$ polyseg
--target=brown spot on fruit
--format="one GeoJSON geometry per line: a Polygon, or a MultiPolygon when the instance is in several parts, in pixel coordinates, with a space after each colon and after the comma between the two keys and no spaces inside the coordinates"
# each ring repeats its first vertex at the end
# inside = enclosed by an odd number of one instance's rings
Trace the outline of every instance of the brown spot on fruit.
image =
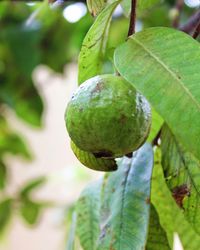
{"type": "Polygon", "coordinates": [[[96,157],[108,159],[119,158],[130,152],[136,151],[145,141],[148,135],[151,123],[151,111],[150,106],[146,99],[137,92],[131,84],[127,82],[121,77],[107,74],[108,75],[100,75],[93,77],[82,83],[75,93],[75,98],[68,103],[65,117],[67,129],[72,140],[80,149],[90,154],[95,155],[94,162],[96,161],[96,157]],[[76,126],[71,125],[73,121],[76,126]]]}
{"type": "Polygon", "coordinates": [[[109,151],[105,150],[101,150],[101,151],[94,153],[93,153],[95,157],[100,158],[106,157],[107,158],[112,158],[113,157],[113,153],[109,151]]]}
{"type": "Polygon", "coordinates": [[[101,82],[97,83],[95,87],[91,92],[91,94],[100,93],[102,90],[104,86],[105,85],[101,82]]]}

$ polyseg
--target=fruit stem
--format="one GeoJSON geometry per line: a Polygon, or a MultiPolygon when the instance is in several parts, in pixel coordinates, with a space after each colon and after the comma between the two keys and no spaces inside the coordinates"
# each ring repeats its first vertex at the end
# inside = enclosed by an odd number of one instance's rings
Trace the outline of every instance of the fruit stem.
{"type": "Polygon", "coordinates": [[[131,0],[131,6],[130,21],[129,25],[128,36],[129,36],[133,35],[135,32],[136,16],[136,10],[137,0],[131,0]]]}

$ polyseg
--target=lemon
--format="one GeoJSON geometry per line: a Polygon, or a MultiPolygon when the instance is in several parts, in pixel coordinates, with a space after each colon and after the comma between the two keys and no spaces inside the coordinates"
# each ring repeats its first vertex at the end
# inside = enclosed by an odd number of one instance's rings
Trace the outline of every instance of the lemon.
{"type": "Polygon", "coordinates": [[[66,126],[70,137],[79,149],[92,153],[97,157],[114,158],[122,156],[138,149],[145,141],[149,133],[151,122],[151,109],[149,104],[145,97],[138,93],[132,85],[119,76],[109,75],[100,75],[92,78],[80,85],[68,104],[65,115],[66,126]]]}

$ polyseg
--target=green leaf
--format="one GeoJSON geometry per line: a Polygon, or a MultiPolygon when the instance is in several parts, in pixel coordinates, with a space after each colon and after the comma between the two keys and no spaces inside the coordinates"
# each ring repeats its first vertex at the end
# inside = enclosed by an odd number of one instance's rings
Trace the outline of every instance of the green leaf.
{"type": "Polygon", "coordinates": [[[75,238],[76,226],[77,216],[75,212],[72,215],[72,220],[68,235],[68,238],[66,250],[75,250],[75,238]]]}
{"type": "Polygon", "coordinates": [[[41,33],[39,28],[37,25],[27,28],[22,22],[21,17],[22,6],[18,8],[14,8],[10,6],[17,17],[19,16],[20,24],[19,21],[12,20],[12,13],[8,11],[5,19],[9,20],[5,26],[0,35],[0,60],[3,67],[1,70],[0,79],[1,83],[0,88],[0,102],[4,103],[14,110],[19,117],[31,124],[37,126],[41,125],[41,117],[43,109],[42,102],[35,87],[34,87],[31,76],[34,68],[40,63],[41,58],[41,50],[39,49],[41,40],[41,33]]]}
{"type": "Polygon", "coordinates": [[[39,177],[29,182],[22,188],[20,192],[20,196],[25,199],[29,198],[30,195],[32,191],[33,191],[37,188],[43,185],[44,183],[45,185],[46,179],[47,181],[46,177],[42,177],[44,176],[40,177],[39,177]]]}
{"type": "Polygon", "coordinates": [[[166,231],[169,243],[171,248],[173,247],[173,242],[174,232],[178,233],[182,243],[185,250],[191,250],[198,249],[200,244],[200,238],[196,232],[192,228],[186,220],[182,211],[177,205],[172,197],[172,195],[166,184],[162,169],[160,152],[157,150],[155,154],[155,161],[153,173],[152,182],[151,201],[157,211],[159,215],[160,223],[164,230],[166,231]]]}
{"type": "MultiPolygon", "coordinates": [[[[138,0],[137,3],[137,11],[142,11],[146,9],[150,8],[154,5],[162,1],[158,0],[138,0]]],[[[130,15],[131,7],[131,1],[129,0],[123,0],[121,4],[123,9],[124,9],[125,14],[128,16],[130,15]]]]}
{"type": "Polygon", "coordinates": [[[31,75],[28,77],[20,72],[15,64],[14,66],[12,61],[11,63],[6,65],[7,72],[5,72],[5,78],[0,86],[0,102],[7,104],[10,108],[14,110],[17,116],[22,119],[26,122],[34,126],[41,126],[41,121],[43,110],[43,104],[37,90],[34,86],[31,77],[31,75]],[[20,88],[16,88],[16,83],[20,83],[20,88]],[[12,72],[12,74],[9,73],[12,72]]]}
{"type": "Polygon", "coordinates": [[[92,153],[84,151],[80,149],[71,141],[71,147],[78,160],[84,165],[89,168],[98,171],[113,171],[117,169],[117,165],[115,159],[109,159],[99,158],[95,157],[92,153]]]}
{"type": "Polygon", "coordinates": [[[186,151],[180,144],[167,126],[166,124],[162,129],[161,137],[162,145],[161,143],[162,155],[162,163],[166,182],[172,193],[178,205],[183,208],[184,214],[193,227],[194,230],[200,235],[200,161],[195,158],[191,153],[186,151]]]}
{"type": "Polygon", "coordinates": [[[139,18],[142,22],[144,28],[155,27],[170,27],[171,25],[169,14],[171,6],[166,3],[164,4],[159,4],[155,7],[151,8],[151,10],[149,11],[143,11],[139,17],[139,18]]]}
{"type": "Polygon", "coordinates": [[[43,204],[37,203],[27,199],[25,200],[23,200],[21,205],[20,208],[20,212],[23,219],[30,225],[31,225],[35,224],[38,220],[42,207],[43,209],[43,204]]]}
{"type": "Polygon", "coordinates": [[[118,171],[111,173],[104,181],[102,196],[101,223],[101,230],[97,250],[114,249],[139,250],[144,249],[146,242],[148,231],[150,204],[150,186],[153,163],[153,152],[151,146],[146,144],[135,153],[132,159],[125,157],[120,161],[118,171]]]}
{"type": "MultiPolygon", "coordinates": [[[[41,126],[41,117],[43,109],[43,105],[40,97],[37,90],[34,85],[32,81],[31,75],[35,67],[40,63],[41,59],[41,50],[39,49],[42,35],[40,29],[37,24],[31,27],[27,27],[21,24],[16,24],[16,22],[10,23],[12,24],[6,26],[2,31],[0,35],[0,46],[2,46],[2,53],[0,53],[0,59],[3,63],[4,67],[0,76],[1,85],[0,86],[0,101],[6,104],[15,111],[18,116],[27,122],[33,125],[37,126],[41,126]],[[21,88],[17,88],[18,84],[21,88]]],[[[19,10],[12,9],[19,15],[19,10]]],[[[7,18],[9,19],[11,14],[7,13],[7,18]]]]}
{"type": "Polygon", "coordinates": [[[81,51],[79,57],[79,73],[78,80],[79,84],[83,83],[86,80],[96,75],[101,73],[103,57],[105,52],[108,34],[109,29],[112,16],[113,12],[119,3],[121,1],[117,1],[107,6],[98,16],[85,37],[83,42],[81,51]]]}
{"type": "Polygon", "coordinates": [[[3,30],[3,34],[2,35],[6,41],[7,45],[9,46],[10,52],[11,54],[12,52],[13,61],[17,66],[23,73],[25,75],[28,77],[30,76],[33,70],[39,63],[41,54],[39,48],[39,43],[41,39],[41,34],[40,29],[41,28],[36,25],[32,27],[27,27],[20,25],[19,26],[15,25],[17,26],[8,27],[7,29],[3,30]]]}
{"type": "Polygon", "coordinates": [[[31,156],[29,151],[22,138],[18,135],[9,131],[12,133],[2,135],[1,133],[0,138],[0,154],[7,153],[5,152],[10,153],[14,155],[20,155],[27,159],[31,159],[31,156]]]}
{"type": "Polygon", "coordinates": [[[0,191],[2,188],[3,190],[6,184],[7,178],[7,170],[5,165],[0,159],[0,191]]]}
{"type": "Polygon", "coordinates": [[[197,83],[200,82],[200,48],[199,43],[186,34],[182,32],[167,28],[161,27],[147,29],[134,35],[125,43],[117,48],[115,52],[115,65],[120,74],[137,88],[151,103],[156,110],[164,119],[177,138],[185,145],[188,150],[192,152],[200,159],[200,140],[198,140],[200,132],[200,89],[197,83]]]}
{"type": "Polygon", "coordinates": [[[108,57],[112,62],[113,64],[113,59],[114,49],[121,44],[127,39],[127,27],[129,26],[129,22],[128,18],[122,17],[114,19],[113,20],[111,23],[109,31],[109,35],[107,43],[106,57],[108,57]],[[119,30],[119,26],[120,28],[120,33],[119,30]],[[112,58],[111,56],[112,54],[112,58]]]}
{"type": "Polygon", "coordinates": [[[140,10],[144,10],[150,8],[154,5],[162,1],[160,0],[139,0],[137,4],[137,9],[140,10]]]}
{"type": "Polygon", "coordinates": [[[3,232],[8,224],[10,220],[12,211],[12,199],[8,198],[5,199],[0,201],[0,234],[3,233],[3,232]]]}
{"type": "Polygon", "coordinates": [[[81,244],[84,250],[95,250],[96,248],[96,243],[100,230],[99,224],[100,202],[100,195],[102,183],[102,180],[99,181],[94,183],[89,184],[83,191],[81,194],[76,206],[77,218],[77,233],[79,237],[80,241],[81,244]]]}
{"type": "Polygon", "coordinates": [[[107,0],[87,0],[87,4],[89,12],[93,15],[91,16],[95,16],[99,14],[106,5],[107,4],[107,0]]]}
{"type": "Polygon", "coordinates": [[[153,205],[151,205],[150,219],[149,226],[149,230],[147,244],[145,249],[148,250],[161,250],[159,249],[165,250],[169,250],[171,249],[168,243],[168,239],[167,238],[166,233],[160,224],[158,213],[153,205]]]}
{"type": "Polygon", "coordinates": [[[23,138],[14,132],[9,126],[6,120],[3,116],[0,115],[0,156],[1,156],[6,153],[10,153],[16,155],[20,155],[27,159],[31,159],[31,155],[23,138]]]}
{"type": "Polygon", "coordinates": [[[156,136],[159,131],[160,130],[163,123],[163,120],[161,116],[156,112],[154,108],[152,108],[152,121],[150,133],[148,137],[148,142],[152,142],[152,141],[156,136]]]}

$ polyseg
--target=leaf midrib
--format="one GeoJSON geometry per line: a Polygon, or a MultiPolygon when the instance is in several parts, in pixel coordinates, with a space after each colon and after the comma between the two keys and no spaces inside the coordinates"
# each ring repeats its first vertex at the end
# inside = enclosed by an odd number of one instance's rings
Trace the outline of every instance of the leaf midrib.
{"type": "Polygon", "coordinates": [[[119,231],[120,229],[119,238],[119,250],[121,249],[121,238],[123,237],[121,237],[123,230],[123,224],[124,210],[125,194],[126,194],[127,184],[129,174],[131,171],[131,162],[129,162],[128,167],[128,171],[126,171],[125,179],[124,184],[124,186],[122,192],[122,201],[121,206],[120,221],[121,221],[119,231]]]}
{"type": "MultiPolygon", "coordinates": [[[[132,169],[133,171],[132,164],[133,164],[132,161],[136,159],[131,159],[133,160],[128,163],[128,170],[126,171],[124,183],[122,193],[121,211],[120,216],[120,222],[121,220],[119,231],[119,250],[123,250],[125,249],[121,248],[121,239],[124,237],[121,237],[123,233],[124,229],[124,219],[123,219],[125,216],[124,211],[125,207],[124,202],[125,204],[125,198],[127,191],[127,186],[130,173],[131,175],[132,173],[132,169]]],[[[137,239],[138,241],[142,240],[135,236],[134,234],[135,239],[137,239]]],[[[136,154],[135,157],[137,157],[136,154]]]]}
{"type": "Polygon", "coordinates": [[[130,39],[134,40],[137,44],[147,52],[152,58],[168,72],[180,85],[181,87],[184,91],[190,98],[192,101],[197,107],[200,112],[200,105],[196,100],[189,90],[180,80],[176,75],[164,62],[160,60],[158,56],[157,56],[153,53],[138,40],[137,40],[135,36],[131,37],[130,39]]]}

